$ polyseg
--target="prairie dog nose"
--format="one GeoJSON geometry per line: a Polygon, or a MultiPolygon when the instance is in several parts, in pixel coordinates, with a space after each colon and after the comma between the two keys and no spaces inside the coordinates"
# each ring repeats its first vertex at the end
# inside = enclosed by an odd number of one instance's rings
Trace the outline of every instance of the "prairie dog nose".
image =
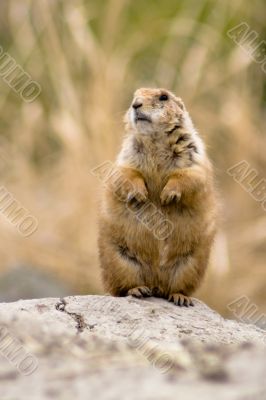
{"type": "Polygon", "coordinates": [[[138,108],[142,107],[143,103],[142,100],[137,98],[133,103],[132,106],[134,109],[138,109],[138,108]]]}

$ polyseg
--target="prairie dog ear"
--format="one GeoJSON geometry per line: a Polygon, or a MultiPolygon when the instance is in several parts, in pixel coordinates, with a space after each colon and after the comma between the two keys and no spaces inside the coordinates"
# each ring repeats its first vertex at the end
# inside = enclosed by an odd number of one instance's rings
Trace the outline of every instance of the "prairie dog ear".
{"type": "Polygon", "coordinates": [[[185,111],[185,106],[181,98],[180,97],[176,97],[175,95],[175,100],[177,104],[182,111],[185,111]]]}

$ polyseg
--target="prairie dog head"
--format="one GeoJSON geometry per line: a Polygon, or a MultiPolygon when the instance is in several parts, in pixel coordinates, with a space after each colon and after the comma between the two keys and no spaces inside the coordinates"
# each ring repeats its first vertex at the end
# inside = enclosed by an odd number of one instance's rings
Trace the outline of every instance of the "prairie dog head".
{"type": "Polygon", "coordinates": [[[186,112],[185,107],[182,100],[166,89],[159,89],[141,88],[135,92],[132,103],[125,116],[125,121],[129,128],[139,134],[147,135],[153,133],[158,133],[169,132],[177,126],[181,126],[186,112]]]}

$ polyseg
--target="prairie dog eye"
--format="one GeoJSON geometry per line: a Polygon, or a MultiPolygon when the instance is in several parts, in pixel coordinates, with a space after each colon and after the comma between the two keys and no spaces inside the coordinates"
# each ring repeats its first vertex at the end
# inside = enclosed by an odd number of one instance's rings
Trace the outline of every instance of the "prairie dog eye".
{"type": "Polygon", "coordinates": [[[162,101],[167,101],[169,98],[167,94],[162,94],[161,96],[160,94],[159,100],[162,101]]]}

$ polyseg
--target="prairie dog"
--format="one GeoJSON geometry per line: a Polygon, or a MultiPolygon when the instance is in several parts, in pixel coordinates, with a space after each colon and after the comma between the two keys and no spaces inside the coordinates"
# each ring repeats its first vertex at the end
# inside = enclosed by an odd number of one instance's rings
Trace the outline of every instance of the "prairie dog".
{"type": "Polygon", "coordinates": [[[143,88],[136,91],[131,105],[125,116],[125,124],[126,136],[112,172],[106,182],[99,222],[99,249],[103,280],[105,289],[114,296],[122,296],[131,295],[139,298],[153,295],[173,301],[175,305],[184,306],[194,305],[189,296],[196,290],[204,276],[216,227],[216,200],[211,167],[202,141],[194,127],[182,100],[166,89],[155,89],[143,88]]]}

